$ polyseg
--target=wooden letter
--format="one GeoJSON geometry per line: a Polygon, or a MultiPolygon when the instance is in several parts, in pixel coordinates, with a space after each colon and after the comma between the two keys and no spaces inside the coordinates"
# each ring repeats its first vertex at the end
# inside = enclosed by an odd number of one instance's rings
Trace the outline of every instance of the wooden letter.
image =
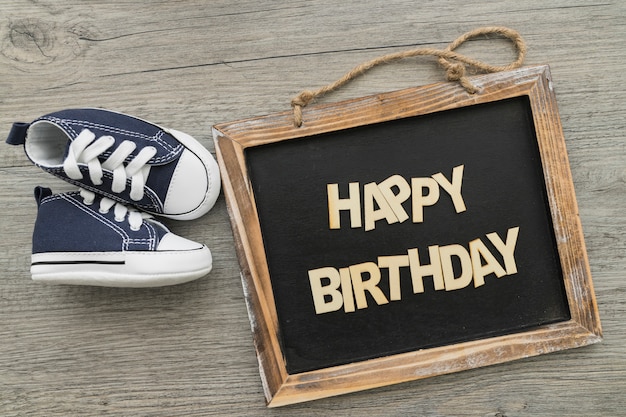
{"type": "Polygon", "coordinates": [[[495,232],[487,234],[487,237],[503,256],[507,275],[518,273],[514,256],[514,252],[519,232],[519,227],[515,227],[508,230],[505,244],[495,232]]]}
{"type": "Polygon", "coordinates": [[[445,290],[445,285],[442,271],[438,245],[429,246],[430,264],[420,265],[418,248],[409,249],[408,252],[413,287],[413,291],[415,294],[424,292],[423,278],[426,276],[432,276],[433,278],[435,290],[445,290]]]}
{"type": "Polygon", "coordinates": [[[409,217],[402,205],[411,195],[411,188],[408,182],[400,175],[393,175],[377,185],[400,223],[406,221],[409,217]],[[392,189],[394,186],[398,188],[398,193],[396,195],[392,189]]]}
{"type": "Polygon", "coordinates": [[[461,193],[462,179],[463,175],[464,165],[459,165],[453,169],[452,178],[452,182],[449,182],[445,176],[441,173],[437,173],[432,176],[443,189],[451,196],[456,212],[459,213],[465,211],[466,207],[461,193]]]}
{"type": "Polygon", "coordinates": [[[364,185],[364,206],[365,230],[368,231],[375,229],[375,222],[379,220],[386,219],[389,224],[398,223],[398,219],[387,201],[381,192],[377,184],[372,182],[364,185]],[[374,208],[377,204],[378,209],[374,208]]]}
{"type": "Polygon", "coordinates": [[[349,266],[357,308],[360,309],[367,308],[367,301],[365,291],[368,291],[372,296],[378,305],[387,304],[388,300],[378,286],[381,278],[380,270],[376,264],[372,262],[363,263],[349,266]],[[362,274],[367,273],[369,276],[369,280],[363,281],[362,274]]]}
{"type": "Polygon", "coordinates": [[[341,280],[341,288],[343,299],[344,310],[346,313],[355,311],[354,298],[352,288],[352,283],[350,275],[349,268],[340,268],[339,272],[341,280]]]}
{"type": "Polygon", "coordinates": [[[446,291],[450,291],[464,288],[468,286],[472,280],[472,262],[469,253],[463,246],[456,244],[444,246],[439,248],[440,257],[442,270],[444,278],[445,286],[446,291]],[[460,259],[461,273],[459,277],[455,277],[454,274],[452,262],[452,256],[455,256],[460,259]]]}
{"type": "Polygon", "coordinates": [[[409,266],[409,257],[406,255],[400,255],[396,256],[382,256],[378,257],[378,266],[381,268],[389,268],[389,281],[390,293],[389,297],[390,301],[396,301],[401,299],[400,274],[400,268],[409,266]]]}
{"type": "Polygon", "coordinates": [[[439,187],[437,183],[434,179],[425,177],[427,178],[411,178],[412,196],[412,207],[413,223],[419,223],[423,222],[423,206],[432,206],[439,200],[439,187]],[[424,195],[422,191],[424,188],[428,188],[428,193],[424,195]]]}
{"type": "Polygon", "coordinates": [[[506,275],[506,271],[499,263],[481,239],[475,239],[469,243],[469,247],[472,264],[474,280],[474,286],[477,287],[484,285],[485,283],[484,277],[490,273],[494,273],[499,278],[506,275]],[[483,258],[486,262],[485,264],[481,263],[483,258]]]}
{"type": "Polygon", "coordinates": [[[349,197],[344,199],[339,199],[339,189],[338,184],[327,184],[328,205],[329,215],[329,225],[330,229],[340,229],[340,210],[349,210],[351,223],[351,228],[357,228],[362,227],[360,194],[359,183],[349,183],[349,197]]]}
{"type": "Polygon", "coordinates": [[[341,280],[339,271],[332,267],[324,267],[308,271],[309,278],[315,307],[316,315],[339,310],[343,304],[343,299],[342,294],[338,289],[341,284],[341,280]],[[330,281],[328,285],[322,285],[322,279],[326,278],[330,281]],[[331,298],[326,302],[326,296],[331,298]]]}

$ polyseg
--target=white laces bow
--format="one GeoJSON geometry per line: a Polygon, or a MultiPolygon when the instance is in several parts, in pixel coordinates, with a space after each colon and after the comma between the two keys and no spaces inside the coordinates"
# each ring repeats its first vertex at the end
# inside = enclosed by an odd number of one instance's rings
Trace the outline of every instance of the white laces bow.
{"type": "Polygon", "coordinates": [[[157,153],[156,148],[149,146],[142,148],[136,156],[124,167],[124,162],[137,146],[134,142],[125,140],[117,148],[104,162],[100,163],[99,156],[115,144],[115,139],[111,136],[102,136],[95,140],[95,134],[88,129],[84,129],[70,144],[68,154],[64,162],[63,167],[66,173],[70,178],[78,180],[84,178],[79,168],[79,164],[87,164],[90,178],[94,185],[102,185],[103,169],[112,171],[113,179],[111,188],[113,192],[118,193],[123,192],[126,188],[127,179],[130,178],[131,182],[130,198],[135,201],[141,200],[144,195],[144,187],[150,171],[150,166],[145,164],[157,153]]]}

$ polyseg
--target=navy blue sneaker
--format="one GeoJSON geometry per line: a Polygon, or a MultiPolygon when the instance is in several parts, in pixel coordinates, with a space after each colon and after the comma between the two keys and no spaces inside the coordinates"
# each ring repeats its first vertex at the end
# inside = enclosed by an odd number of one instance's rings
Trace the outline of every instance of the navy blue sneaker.
{"type": "Polygon", "coordinates": [[[188,220],[200,217],[212,208],[220,192],[220,175],[217,163],[208,150],[192,137],[176,130],[164,128],[131,116],[107,110],[86,108],[64,110],[42,116],[31,123],[14,123],[6,142],[15,145],[23,144],[28,158],[36,165],[48,172],[70,183],[147,212],[179,220],[188,220]]]}
{"type": "Polygon", "coordinates": [[[150,215],[125,206],[120,203],[84,189],[74,192],[53,194],[49,188],[35,187],[35,193],[38,209],[33,235],[31,273],[33,280],[53,284],[72,284],[117,287],[152,287],[178,284],[199,278],[209,273],[212,267],[211,252],[206,246],[173,234],[162,224],[153,219],[150,215]]]}

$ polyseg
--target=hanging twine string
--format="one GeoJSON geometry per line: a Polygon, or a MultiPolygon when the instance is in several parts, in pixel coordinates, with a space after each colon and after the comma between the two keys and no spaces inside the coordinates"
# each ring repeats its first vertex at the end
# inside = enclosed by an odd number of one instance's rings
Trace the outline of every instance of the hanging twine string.
{"type": "Polygon", "coordinates": [[[357,66],[336,81],[313,91],[306,89],[291,100],[294,118],[294,126],[299,127],[303,124],[302,108],[308,105],[313,100],[337,89],[376,66],[407,58],[421,56],[434,56],[438,58],[438,62],[444,68],[448,81],[458,81],[469,94],[475,94],[478,90],[471,82],[466,75],[466,65],[470,66],[487,73],[511,70],[521,66],[527,50],[524,40],[517,31],[504,27],[482,27],[466,33],[455,40],[442,50],[431,48],[421,48],[388,54],[363,63],[357,66]],[[517,51],[517,59],[510,64],[500,66],[492,65],[452,51],[470,39],[482,35],[498,35],[510,39],[514,44],[517,51]]]}

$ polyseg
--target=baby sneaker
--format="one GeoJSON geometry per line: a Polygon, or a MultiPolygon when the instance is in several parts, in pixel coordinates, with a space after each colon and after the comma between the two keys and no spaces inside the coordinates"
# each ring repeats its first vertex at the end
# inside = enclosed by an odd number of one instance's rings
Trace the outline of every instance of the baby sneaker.
{"type": "Polygon", "coordinates": [[[74,192],[53,194],[49,188],[35,187],[35,193],[38,209],[33,235],[31,273],[33,280],[53,284],[72,284],[117,287],[153,287],[177,284],[197,279],[209,273],[212,267],[211,252],[206,246],[173,234],[162,224],[149,215],[84,189],[74,192]]]}
{"type": "Polygon", "coordinates": [[[56,176],[80,187],[147,212],[179,220],[188,220],[200,217],[212,208],[220,192],[220,179],[218,165],[208,150],[192,137],[179,131],[165,128],[131,116],[103,109],[84,108],[63,110],[45,115],[30,123],[14,123],[6,142],[15,145],[23,144],[27,156],[36,165],[56,176]]]}

